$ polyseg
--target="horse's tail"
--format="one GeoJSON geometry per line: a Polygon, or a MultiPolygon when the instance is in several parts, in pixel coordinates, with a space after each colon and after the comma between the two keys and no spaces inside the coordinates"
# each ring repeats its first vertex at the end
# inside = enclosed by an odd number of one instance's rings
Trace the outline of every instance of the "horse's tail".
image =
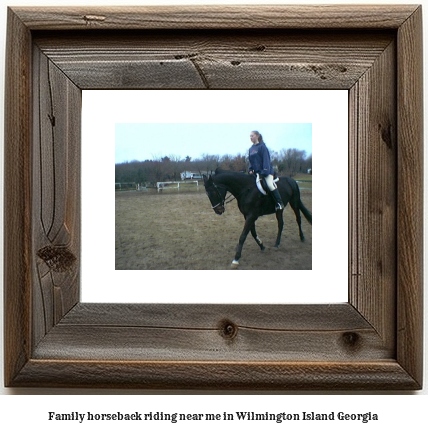
{"type": "Polygon", "coordinates": [[[294,197],[294,201],[295,207],[299,209],[303,214],[307,221],[312,225],[312,215],[310,211],[305,207],[301,200],[300,191],[300,189],[297,183],[294,179],[290,178],[285,178],[292,189],[294,197]]]}
{"type": "Polygon", "coordinates": [[[305,217],[307,221],[311,224],[312,224],[312,215],[309,211],[304,205],[299,196],[299,208],[305,217]]]}

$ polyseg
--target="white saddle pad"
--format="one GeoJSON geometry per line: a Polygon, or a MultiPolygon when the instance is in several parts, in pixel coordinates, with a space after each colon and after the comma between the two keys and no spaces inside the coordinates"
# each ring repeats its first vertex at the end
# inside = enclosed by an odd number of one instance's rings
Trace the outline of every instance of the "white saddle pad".
{"type": "MultiPolygon", "coordinates": [[[[264,189],[261,184],[261,179],[259,174],[257,172],[256,177],[256,183],[257,187],[259,190],[263,195],[267,195],[267,193],[264,189]]],[[[280,181],[279,180],[278,176],[273,182],[276,188],[276,182],[280,181]]]]}

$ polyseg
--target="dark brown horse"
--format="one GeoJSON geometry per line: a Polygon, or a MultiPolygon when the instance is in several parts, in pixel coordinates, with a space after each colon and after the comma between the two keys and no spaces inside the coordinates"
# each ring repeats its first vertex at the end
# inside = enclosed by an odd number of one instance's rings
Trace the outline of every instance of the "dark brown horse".
{"type": "MultiPolygon", "coordinates": [[[[263,195],[257,188],[254,176],[239,172],[235,172],[216,170],[215,175],[208,177],[204,176],[204,184],[206,192],[210,200],[213,210],[220,216],[225,210],[225,201],[227,192],[229,192],[236,198],[239,209],[244,216],[245,220],[245,224],[237,245],[235,257],[232,262],[232,266],[238,266],[242,251],[243,245],[249,232],[250,232],[261,249],[265,249],[264,245],[257,235],[255,225],[256,220],[261,216],[275,213],[278,224],[278,230],[275,244],[275,248],[279,248],[283,226],[283,209],[279,210],[275,210],[275,205],[270,195],[263,195]]],[[[300,241],[304,241],[304,236],[301,225],[300,210],[311,225],[312,223],[312,215],[303,204],[300,197],[300,190],[295,180],[287,177],[281,177],[277,184],[278,189],[285,207],[289,203],[295,214],[299,230],[300,241]]]]}

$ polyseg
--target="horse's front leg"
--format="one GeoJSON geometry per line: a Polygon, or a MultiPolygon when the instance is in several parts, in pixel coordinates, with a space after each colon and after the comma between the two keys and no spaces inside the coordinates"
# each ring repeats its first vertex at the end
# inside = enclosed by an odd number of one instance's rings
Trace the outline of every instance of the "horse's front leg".
{"type": "Polygon", "coordinates": [[[234,260],[232,262],[232,267],[237,267],[239,264],[239,260],[241,256],[243,245],[249,232],[254,225],[256,219],[253,217],[247,217],[245,223],[244,228],[240,236],[238,243],[236,247],[236,252],[234,260]]]}
{"type": "Polygon", "coordinates": [[[282,232],[284,224],[283,217],[283,213],[284,209],[282,209],[276,211],[276,217],[278,225],[278,229],[276,241],[274,248],[279,248],[280,243],[281,239],[282,232]]]}
{"type": "MultiPolygon", "coordinates": [[[[250,230],[252,235],[260,249],[263,251],[265,250],[265,246],[264,246],[262,241],[258,236],[256,230],[255,223],[255,221],[250,230]]],[[[244,219],[246,220],[246,215],[244,215],[244,219]]]]}

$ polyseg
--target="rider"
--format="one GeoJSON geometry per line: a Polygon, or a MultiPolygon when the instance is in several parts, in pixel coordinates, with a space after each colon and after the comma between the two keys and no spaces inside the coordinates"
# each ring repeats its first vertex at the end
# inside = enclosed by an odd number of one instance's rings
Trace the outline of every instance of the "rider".
{"type": "Polygon", "coordinates": [[[273,177],[274,171],[271,162],[269,152],[264,142],[261,134],[257,131],[252,131],[250,134],[250,139],[253,144],[249,151],[249,160],[250,164],[249,171],[250,174],[258,173],[265,178],[268,189],[276,205],[276,210],[280,210],[284,208],[284,205],[276,186],[273,182],[273,177]]]}

